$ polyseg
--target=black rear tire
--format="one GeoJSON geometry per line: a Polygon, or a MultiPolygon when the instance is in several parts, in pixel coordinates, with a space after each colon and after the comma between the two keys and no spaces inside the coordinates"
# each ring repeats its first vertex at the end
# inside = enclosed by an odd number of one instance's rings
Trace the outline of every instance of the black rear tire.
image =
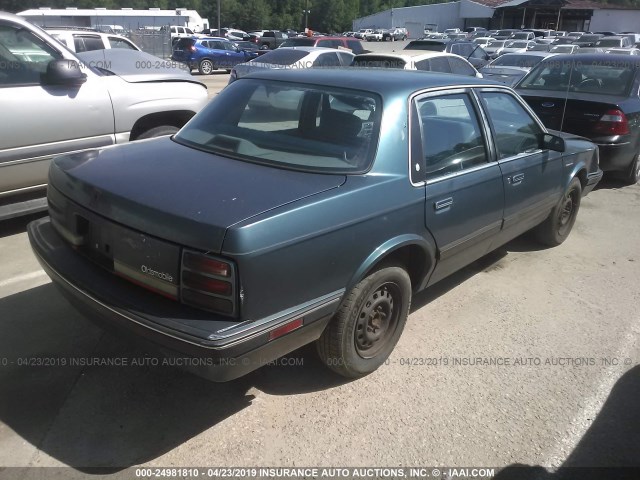
{"type": "Polygon", "coordinates": [[[150,129],[140,134],[136,139],[137,140],[153,138],[157,137],[164,136],[172,135],[178,132],[179,128],[175,126],[169,125],[161,125],[163,126],[158,126],[150,129]]]}
{"type": "Polygon", "coordinates": [[[211,60],[207,59],[205,59],[200,62],[198,67],[199,71],[202,75],[210,75],[213,71],[217,69],[211,60]]]}
{"type": "Polygon", "coordinates": [[[538,241],[547,246],[557,246],[564,242],[569,235],[576,220],[581,201],[582,193],[582,186],[579,178],[573,178],[558,204],[553,208],[550,214],[545,221],[540,224],[534,231],[538,241]]]}
{"type": "Polygon", "coordinates": [[[630,185],[634,185],[640,181],[640,152],[635,154],[634,159],[631,164],[628,172],[625,178],[625,182],[630,185]]]}
{"type": "Polygon", "coordinates": [[[391,266],[374,271],[347,293],[338,311],[316,343],[318,353],[323,362],[333,371],[347,378],[359,378],[372,372],[385,362],[397,343],[406,323],[411,301],[411,283],[407,272],[401,267],[391,266]]]}

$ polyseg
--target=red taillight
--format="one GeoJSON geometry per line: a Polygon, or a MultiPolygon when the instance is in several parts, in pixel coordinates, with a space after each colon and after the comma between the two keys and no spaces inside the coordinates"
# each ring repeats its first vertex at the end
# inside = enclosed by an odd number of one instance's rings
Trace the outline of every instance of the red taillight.
{"type": "Polygon", "coordinates": [[[189,47],[189,49],[191,52],[195,52],[196,50],[196,49],[195,45],[193,45],[189,47]]]}
{"type": "Polygon", "coordinates": [[[182,302],[196,307],[227,315],[235,316],[237,312],[236,276],[234,267],[232,263],[200,253],[184,250],[182,258],[181,281],[181,298],[182,302]]]}
{"type": "Polygon", "coordinates": [[[232,285],[228,282],[216,279],[188,271],[183,271],[182,278],[183,286],[189,288],[196,290],[203,291],[220,295],[229,296],[232,292],[232,285]]]}
{"type": "Polygon", "coordinates": [[[593,127],[593,132],[604,135],[625,135],[629,133],[628,121],[624,112],[618,109],[610,109],[603,115],[593,127]]]}
{"type": "Polygon", "coordinates": [[[207,256],[188,252],[185,251],[183,259],[184,267],[207,274],[219,276],[228,277],[231,275],[231,268],[229,264],[207,256]]]}

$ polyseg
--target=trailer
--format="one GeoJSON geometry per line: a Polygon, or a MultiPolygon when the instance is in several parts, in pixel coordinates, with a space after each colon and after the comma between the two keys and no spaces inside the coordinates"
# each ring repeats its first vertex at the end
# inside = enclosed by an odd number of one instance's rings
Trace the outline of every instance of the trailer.
{"type": "Polygon", "coordinates": [[[187,27],[197,33],[209,28],[209,23],[207,19],[200,16],[197,11],[178,7],[174,10],[164,10],[157,8],[149,8],[148,10],[127,8],[117,9],[96,8],[92,9],[81,9],[73,7],[68,7],[64,9],[55,9],[47,7],[22,11],[18,14],[32,23],[42,27],[78,27],[102,29],[106,26],[116,26],[124,32],[131,32],[143,30],[151,31],[165,29],[171,26],[178,26],[187,27]]]}

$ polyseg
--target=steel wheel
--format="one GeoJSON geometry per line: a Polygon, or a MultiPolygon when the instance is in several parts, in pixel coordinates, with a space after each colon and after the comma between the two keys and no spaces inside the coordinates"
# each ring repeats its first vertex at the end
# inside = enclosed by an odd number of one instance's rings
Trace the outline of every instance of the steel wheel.
{"type": "Polygon", "coordinates": [[[372,293],[361,308],[356,321],[355,340],[356,351],[363,358],[370,358],[376,355],[385,345],[388,340],[393,334],[398,324],[399,311],[394,305],[399,303],[400,294],[398,285],[391,283],[385,283],[372,293]]]}

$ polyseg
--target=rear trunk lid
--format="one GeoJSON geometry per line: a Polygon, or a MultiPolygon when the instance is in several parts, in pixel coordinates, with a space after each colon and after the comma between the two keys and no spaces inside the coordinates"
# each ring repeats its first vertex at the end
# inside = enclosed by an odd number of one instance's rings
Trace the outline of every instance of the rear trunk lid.
{"type": "Polygon", "coordinates": [[[620,103],[625,99],[604,95],[566,93],[546,92],[542,95],[528,95],[526,90],[519,90],[520,94],[539,117],[547,128],[564,131],[589,138],[594,138],[594,128],[602,116],[611,109],[618,109],[620,103]]]}
{"type": "Polygon", "coordinates": [[[291,171],[254,164],[199,151],[177,144],[169,138],[161,138],[60,157],[53,162],[50,172],[50,184],[64,196],[94,213],[126,227],[181,245],[216,253],[221,251],[226,231],[233,225],[265,212],[342,185],[345,180],[345,175],[330,175],[291,171]]]}

